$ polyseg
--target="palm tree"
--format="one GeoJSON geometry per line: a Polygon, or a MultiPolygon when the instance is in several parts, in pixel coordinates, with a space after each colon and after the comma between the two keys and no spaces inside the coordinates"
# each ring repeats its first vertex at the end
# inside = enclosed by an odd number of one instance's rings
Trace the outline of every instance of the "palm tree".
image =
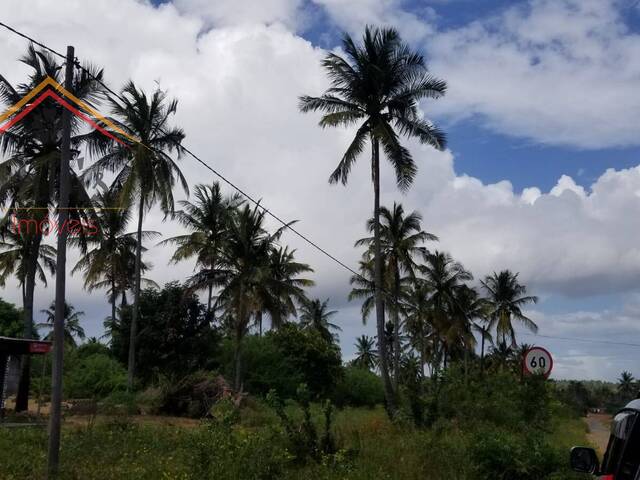
{"type": "MultiPolygon", "coordinates": [[[[295,250],[290,250],[287,246],[272,248],[269,257],[269,265],[268,276],[263,283],[263,288],[267,290],[260,297],[270,297],[276,300],[275,308],[268,310],[271,320],[272,328],[279,328],[288,317],[297,315],[296,305],[303,306],[309,301],[303,289],[316,285],[312,280],[298,277],[299,275],[314,271],[308,264],[295,261],[295,250]]],[[[260,334],[262,331],[262,309],[258,304],[255,312],[259,324],[260,334]]]]}
{"type": "Polygon", "coordinates": [[[526,296],[527,288],[518,282],[518,273],[514,274],[508,270],[504,270],[499,273],[495,272],[491,275],[486,277],[481,283],[487,294],[487,300],[490,305],[488,317],[489,321],[489,329],[496,328],[496,336],[505,344],[509,336],[512,346],[516,345],[515,333],[512,321],[516,320],[535,334],[539,328],[534,322],[523,314],[522,309],[525,305],[537,302],[538,298],[534,296],[526,296]]]}
{"type": "Polygon", "coordinates": [[[215,182],[211,185],[196,185],[194,192],[195,202],[183,201],[179,202],[181,209],[175,213],[179,223],[188,229],[189,233],[164,240],[161,244],[173,244],[177,247],[171,259],[174,263],[193,258],[197,259],[195,267],[200,270],[187,280],[187,284],[191,289],[198,290],[204,289],[208,290],[207,310],[209,317],[211,314],[213,289],[219,275],[221,251],[224,247],[228,230],[229,215],[240,206],[241,202],[239,195],[223,196],[219,184],[215,182]]]}
{"type": "Polygon", "coordinates": [[[362,335],[356,339],[356,357],[353,359],[352,364],[358,367],[367,369],[371,371],[378,365],[378,356],[374,347],[375,343],[375,339],[366,335],[362,335]]]}
{"type": "MultiPolygon", "coordinates": [[[[23,304],[25,300],[25,279],[27,267],[29,251],[29,235],[24,232],[10,228],[0,233],[0,287],[4,287],[8,278],[15,275],[22,290],[23,304]]],[[[52,275],[55,271],[56,263],[56,249],[52,246],[45,244],[39,244],[36,268],[36,276],[45,286],[47,285],[46,276],[47,272],[52,275]]]]}
{"type": "Polygon", "coordinates": [[[419,267],[427,288],[431,293],[429,301],[431,305],[433,326],[440,345],[435,347],[442,350],[437,354],[442,356],[446,368],[449,345],[455,343],[461,332],[459,320],[463,318],[457,305],[457,299],[459,295],[459,290],[464,287],[464,282],[472,280],[472,275],[461,264],[457,262],[447,253],[435,251],[426,255],[424,264],[419,267]]]}
{"type": "Polygon", "coordinates": [[[111,100],[112,111],[120,128],[132,137],[139,139],[139,143],[123,139],[123,144],[113,142],[105,143],[104,138],[93,135],[89,136],[91,152],[104,155],[87,170],[89,178],[99,178],[103,171],[116,172],[116,181],[122,185],[122,204],[128,204],[136,199],[138,204],[134,290],[134,301],[130,332],[128,364],[128,387],[132,388],[135,369],[135,349],[140,292],[142,264],[142,225],[145,213],[156,203],[160,203],[161,208],[166,214],[174,211],[173,189],[177,181],[181,184],[184,191],[188,193],[188,186],[186,180],[175,162],[169,155],[173,152],[181,153],[180,143],[184,137],[182,129],[169,127],[169,119],[177,111],[177,100],[167,100],[166,94],[158,89],[149,97],[135,86],[133,82],[129,82],[123,89],[118,102],[111,100]]]}
{"type": "MultiPolygon", "coordinates": [[[[27,224],[24,241],[25,251],[24,282],[24,337],[29,338],[33,329],[33,314],[34,292],[43,233],[37,226],[48,222],[50,209],[55,207],[58,198],[60,169],[62,114],[64,107],[48,97],[35,109],[5,132],[0,139],[0,154],[5,158],[0,164],[0,206],[5,206],[18,213],[19,219],[27,224]]],[[[15,104],[48,77],[60,83],[62,68],[55,57],[30,45],[21,61],[33,71],[27,81],[14,88],[6,78],[0,75],[0,101],[8,107],[15,104]]],[[[82,71],[76,70],[72,82],[72,89],[76,97],[88,103],[97,99],[101,89],[102,72],[87,64],[82,71]]],[[[82,182],[72,169],[70,177],[69,222],[87,223],[87,217],[91,217],[91,211],[85,209],[92,204],[82,182]]],[[[23,358],[20,385],[16,403],[16,411],[26,410],[30,368],[29,355],[23,358]]],[[[74,157],[78,155],[83,136],[73,136],[72,141],[74,157]]],[[[72,132],[77,132],[79,119],[75,115],[72,119],[72,132]]]]}
{"type": "MultiPolygon", "coordinates": [[[[400,333],[401,329],[400,312],[400,303],[401,285],[404,275],[415,278],[416,257],[424,257],[428,251],[422,244],[427,241],[435,241],[439,239],[434,235],[421,230],[421,215],[415,211],[406,216],[403,206],[394,202],[392,210],[382,206],[380,210],[380,225],[379,230],[381,254],[384,259],[383,266],[383,276],[386,280],[385,284],[391,287],[392,300],[390,309],[393,316],[394,331],[393,340],[393,353],[394,389],[397,393],[400,368],[400,333]]],[[[374,251],[375,237],[367,237],[357,241],[356,246],[368,246],[370,252],[374,251]]],[[[370,219],[367,224],[368,232],[375,233],[375,219],[370,219]]]]}
{"type": "Polygon", "coordinates": [[[338,311],[328,311],[329,298],[323,302],[319,299],[312,300],[308,300],[302,304],[300,315],[300,322],[303,328],[317,331],[323,339],[330,343],[339,339],[336,333],[331,333],[331,331],[342,331],[338,325],[334,324],[329,321],[338,311]]]}
{"type": "Polygon", "coordinates": [[[425,98],[439,98],[445,93],[446,83],[433,77],[428,73],[423,57],[404,44],[396,30],[366,27],[362,44],[356,44],[349,35],[345,34],[342,43],[346,58],[330,52],[321,63],[327,71],[332,87],[320,97],[303,96],[299,99],[301,112],[320,111],[324,113],[320,123],[323,128],[340,126],[351,127],[358,124],[355,136],[329,180],[332,184],[339,181],[346,185],[351,168],[369,141],[371,149],[372,175],[374,194],[373,218],[374,222],[374,269],[376,316],[381,370],[389,412],[394,414],[395,408],[394,392],[389,378],[384,331],[384,310],[382,294],[383,275],[380,236],[380,145],[395,170],[397,185],[403,191],[410,187],[417,169],[409,150],[401,145],[398,136],[415,137],[421,142],[439,149],[445,149],[445,135],[430,122],[422,118],[418,109],[418,102],[425,98]]]}
{"type": "MultiPolygon", "coordinates": [[[[75,348],[76,345],[75,336],[82,340],[86,338],[84,329],[80,326],[80,317],[84,315],[84,311],[76,311],[73,306],[65,302],[64,313],[64,330],[65,344],[75,348]]],[[[46,315],[46,321],[37,325],[38,328],[45,328],[50,330],[45,339],[52,341],[53,339],[53,328],[55,313],[55,302],[52,302],[49,308],[40,312],[46,315]]]]}
{"type": "Polygon", "coordinates": [[[415,278],[411,283],[404,295],[403,310],[405,317],[405,325],[413,349],[417,351],[420,359],[422,375],[424,376],[424,368],[429,358],[433,364],[435,350],[433,348],[434,331],[433,322],[433,312],[430,300],[431,293],[427,284],[420,278],[415,278]]]}
{"type": "Polygon", "coordinates": [[[234,388],[240,391],[242,387],[242,341],[248,330],[251,316],[257,311],[277,312],[281,307],[279,299],[270,294],[271,290],[264,283],[270,279],[270,254],[285,227],[280,228],[273,234],[269,234],[264,227],[265,212],[257,206],[253,208],[246,204],[232,215],[229,221],[229,235],[220,260],[222,265],[220,283],[222,287],[215,305],[222,304],[225,308],[225,315],[233,336],[234,344],[234,388]]]}
{"type": "Polygon", "coordinates": [[[618,380],[618,384],[617,388],[619,393],[625,397],[629,397],[634,394],[633,390],[635,386],[635,380],[632,374],[627,371],[623,371],[620,378],[618,380]]]}
{"type": "MultiPolygon", "coordinates": [[[[73,268],[72,274],[82,270],[84,278],[84,287],[89,291],[96,289],[107,288],[111,310],[112,323],[116,321],[116,305],[118,294],[123,288],[123,283],[130,283],[126,278],[133,278],[133,274],[128,273],[128,266],[135,264],[136,238],[134,233],[126,233],[127,227],[131,217],[131,210],[126,206],[114,207],[121,204],[119,186],[115,183],[111,188],[98,193],[93,198],[96,214],[95,234],[87,238],[87,245],[93,247],[88,252],[85,246],[84,254],[73,268]]],[[[143,238],[150,238],[160,234],[156,232],[142,231],[143,238]]],[[[71,242],[76,243],[76,239],[72,237],[71,242]]]]}

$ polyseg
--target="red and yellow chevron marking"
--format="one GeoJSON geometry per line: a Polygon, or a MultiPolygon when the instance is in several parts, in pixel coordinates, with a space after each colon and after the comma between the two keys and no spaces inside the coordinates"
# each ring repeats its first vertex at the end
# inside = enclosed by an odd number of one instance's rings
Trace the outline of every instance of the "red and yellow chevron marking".
{"type": "Polygon", "coordinates": [[[140,140],[128,134],[116,125],[87,104],[79,99],[69,92],[61,85],[50,77],[46,77],[41,83],[26,95],[18,102],[0,115],[0,124],[16,113],[19,112],[13,119],[3,125],[0,125],[0,133],[4,133],[9,128],[20,120],[35,108],[46,98],[51,98],[55,100],[74,114],[105,135],[121,144],[126,145],[124,142],[99,125],[90,118],[82,113],[79,109],[75,108],[53,91],[49,90],[32,103],[25,110],[19,111],[48,86],[52,87],[56,91],[62,93],[64,97],[72,101],[77,105],[114,131],[120,134],[134,143],[141,143],[140,140]]]}

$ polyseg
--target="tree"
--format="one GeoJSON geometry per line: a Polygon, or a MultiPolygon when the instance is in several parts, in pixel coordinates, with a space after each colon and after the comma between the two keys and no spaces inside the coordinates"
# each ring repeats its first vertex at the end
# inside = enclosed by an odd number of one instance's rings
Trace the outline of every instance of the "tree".
{"type": "MultiPolygon", "coordinates": [[[[144,384],[161,375],[177,380],[200,370],[211,370],[218,367],[217,359],[220,339],[218,330],[208,322],[206,306],[202,304],[192,290],[187,286],[172,282],[161,288],[152,287],[144,289],[141,294],[140,311],[140,334],[137,347],[138,367],[136,375],[144,384]]],[[[130,325],[132,318],[132,305],[121,308],[120,320],[114,327],[114,333],[111,344],[116,358],[123,362],[127,361],[130,325]]]]}
{"type": "MultiPolygon", "coordinates": [[[[84,254],[73,268],[72,274],[82,270],[84,278],[84,287],[89,291],[99,288],[107,288],[111,307],[111,320],[115,323],[117,310],[116,306],[118,294],[128,289],[133,277],[130,266],[135,264],[136,239],[135,234],[126,232],[131,216],[131,212],[128,206],[114,207],[118,205],[124,205],[120,201],[120,192],[118,184],[113,184],[111,188],[96,194],[93,199],[96,210],[95,234],[87,237],[87,244],[92,247],[89,251],[86,247],[84,254]]],[[[160,233],[148,231],[142,231],[143,238],[150,238],[160,233]]],[[[147,269],[149,265],[144,265],[143,271],[147,269]]],[[[143,246],[141,251],[147,250],[143,246]]],[[[71,241],[76,244],[75,239],[71,241]]]]}
{"type": "Polygon", "coordinates": [[[329,321],[338,311],[328,311],[329,298],[323,302],[319,299],[309,299],[303,303],[300,312],[300,323],[303,329],[311,329],[316,331],[328,342],[333,342],[338,340],[336,333],[330,331],[342,331],[338,325],[334,324],[329,321]]]}
{"type": "Polygon", "coordinates": [[[253,208],[246,204],[231,216],[229,223],[229,235],[221,262],[223,266],[221,281],[222,288],[216,302],[225,307],[225,316],[223,320],[232,334],[234,345],[234,388],[239,391],[242,387],[242,341],[248,330],[251,317],[256,311],[280,312],[279,299],[274,296],[268,284],[272,279],[270,271],[270,255],[285,226],[281,228],[273,234],[269,234],[264,227],[265,212],[257,206],[253,208]]]}
{"type": "MultiPolygon", "coordinates": [[[[23,235],[24,256],[25,260],[22,274],[23,290],[24,335],[27,339],[33,331],[33,314],[34,292],[43,235],[52,229],[49,219],[49,211],[56,206],[60,184],[59,179],[60,170],[62,114],[64,107],[51,98],[47,98],[33,111],[12,126],[0,138],[0,152],[5,158],[0,164],[0,206],[5,206],[15,214],[7,217],[16,219],[23,235]]],[[[21,61],[33,71],[27,81],[14,87],[0,74],[0,101],[7,106],[13,106],[48,77],[60,83],[62,67],[51,54],[30,45],[21,61]]],[[[69,225],[86,225],[92,215],[90,199],[80,178],[71,170],[70,174],[69,225]]],[[[77,98],[90,103],[98,98],[101,88],[102,71],[86,64],[82,69],[75,71],[71,89],[77,98]]],[[[30,356],[24,356],[22,364],[21,378],[16,404],[16,411],[26,410],[30,373],[30,356]]],[[[73,147],[72,156],[76,158],[83,140],[82,134],[71,138],[73,147]]],[[[78,124],[81,120],[74,116],[72,120],[72,132],[79,131],[78,124]]],[[[83,238],[85,229],[79,228],[76,234],[83,238]]],[[[5,222],[3,228],[11,228],[5,222]]]]}
{"type": "Polygon", "coordinates": [[[419,267],[426,287],[431,292],[429,300],[432,311],[432,319],[435,337],[437,356],[441,357],[446,367],[450,346],[456,343],[461,333],[459,320],[463,319],[460,310],[457,306],[457,298],[466,281],[472,280],[472,275],[461,264],[457,262],[447,253],[435,251],[426,255],[424,264],[419,267]]]}
{"type": "Polygon", "coordinates": [[[523,314],[522,309],[525,305],[537,302],[538,298],[534,296],[526,296],[527,288],[518,282],[518,273],[514,274],[508,270],[504,270],[499,273],[495,272],[491,275],[486,277],[481,283],[486,292],[489,305],[489,329],[496,329],[496,338],[505,344],[508,336],[512,346],[516,346],[515,332],[512,321],[517,320],[526,328],[535,333],[538,329],[537,325],[529,318],[523,314]]]}
{"type": "Polygon", "coordinates": [[[219,280],[221,264],[221,252],[224,248],[228,232],[229,217],[234,209],[238,208],[241,203],[239,195],[223,196],[219,185],[216,181],[211,185],[197,185],[194,190],[195,202],[185,201],[179,201],[181,209],[175,213],[175,218],[190,232],[185,235],[175,236],[160,243],[176,245],[176,249],[170,260],[175,263],[195,257],[196,263],[195,268],[200,270],[188,279],[187,283],[193,290],[201,290],[206,289],[208,293],[207,308],[208,315],[211,316],[213,288],[219,280]]]}
{"type": "Polygon", "coordinates": [[[111,100],[112,111],[120,128],[139,142],[123,139],[123,144],[112,142],[105,142],[104,138],[93,135],[89,140],[93,152],[104,155],[91,166],[87,173],[90,178],[100,178],[103,171],[116,172],[116,181],[122,185],[121,204],[127,204],[137,199],[138,207],[134,287],[134,300],[131,324],[128,365],[128,387],[132,389],[135,369],[135,344],[137,337],[137,326],[142,266],[142,226],[145,213],[157,202],[165,213],[172,213],[174,209],[173,188],[178,180],[184,191],[188,193],[188,185],[178,166],[169,154],[173,152],[181,153],[180,142],[185,138],[182,129],[169,127],[169,119],[177,111],[177,100],[167,100],[166,94],[158,89],[149,97],[131,81],[123,88],[119,101],[111,100]]]}
{"type": "Polygon", "coordinates": [[[375,369],[378,363],[378,356],[374,348],[375,339],[366,335],[362,335],[356,339],[356,357],[353,359],[352,364],[359,367],[364,368],[371,371],[371,370],[375,369]]]}
{"type": "MultiPolygon", "coordinates": [[[[403,276],[408,276],[409,280],[415,278],[416,257],[423,257],[428,253],[423,244],[427,241],[438,241],[437,237],[421,229],[421,215],[415,211],[405,216],[403,205],[394,202],[391,210],[383,206],[380,209],[380,222],[379,231],[381,255],[384,259],[383,270],[384,284],[390,286],[392,301],[390,307],[393,317],[394,332],[393,339],[393,358],[394,388],[397,392],[400,368],[400,354],[401,310],[400,301],[403,276]]],[[[367,246],[369,251],[373,253],[375,242],[375,237],[367,237],[357,241],[356,246],[367,246]]],[[[366,225],[370,233],[374,233],[376,226],[375,219],[370,219],[366,225]]]]}
{"type": "MultiPolygon", "coordinates": [[[[64,315],[64,334],[65,344],[72,347],[76,347],[77,345],[74,337],[84,340],[86,336],[84,330],[80,324],[80,317],[84,315],[84,311],[76,311],[74,306],[65,302],[64,315]]],[[[55,313],[55,302],[52,302],[49,308],[40,311],[47,316],[45,322],[37,324],[37,328],[42,328],[49,329],[50,331],[45,338],[48,340],[53,341],[53,329],[55,313]]]]}
{"type": "Polygon", "coordinates": [[[374,223],[374,270],[376,317],[381,372],[385,388],[385,396],[389,412],[393,414],[396,408],[393,390],[388,371],[387,352],[384,335],[383,272],[380,238],[380,145],[395,171],[397,184],[402,191],[409,189],[417,169],[409,150],[400,144],[399,136],[413,137],[438,149],[445,149],[445,135],[430,122],[421,117],[417,104],[423,98],[439,98],[445,93],[446,84],[428,73],[423,57],[404,44],[396,30],[366,27],[362,44],[356,44],[349,35],[345,34],[342,42],[346,58],[330,52],[322,62],[331,82],[331,88],[319,97],[303,96],[299,99],[301,112],[320,111],[324,113],[319,125],[323,127],[351,126],[358,125],[355,136],[329,180],[332,184],[339,181],[346,185],[350,170],[368,142],[371,148],[372,176],[374,195],[373,219],[374,223]]]}
{"type": "Polygon", "coordinates": [[[635,380],[632,374],[627,371],[623,371],[619,379],[617,388],[619,393],[626,398],[631,398],[635,392],[634,393],[635,385],[635,380]]]}
{"type": "Polygon", "coordinates": [[[22,312],[13,304],[0,299],[0,336],[15,337],[20,337],[22,330],[22,312]]]}

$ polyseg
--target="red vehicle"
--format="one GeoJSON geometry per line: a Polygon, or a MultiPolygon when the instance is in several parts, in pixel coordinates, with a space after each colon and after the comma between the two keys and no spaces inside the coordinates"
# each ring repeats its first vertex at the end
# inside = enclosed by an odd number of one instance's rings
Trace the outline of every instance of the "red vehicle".
{"type": "Polygon", "coordinates": [[[574,447],[571,451],[570,460],[572,469],[578,472],[591,474],[602,480],[640,480],[640,398],[631,402],[614,417],[607,449],[602,464],[600,466],[596,453],[592,448],[582,447],[574,447]]]}

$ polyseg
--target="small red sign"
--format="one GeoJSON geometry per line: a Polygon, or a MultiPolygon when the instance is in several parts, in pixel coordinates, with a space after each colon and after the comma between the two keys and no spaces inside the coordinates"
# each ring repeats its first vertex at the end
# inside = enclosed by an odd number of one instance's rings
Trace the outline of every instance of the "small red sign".
{"type": "Polygon", "coordinates": [[[40,353],[42,354],[50,352],[51,348],[51,344],[43,342],[33,342],[29,344],[29,352],[32,353],[40,353]]]}

